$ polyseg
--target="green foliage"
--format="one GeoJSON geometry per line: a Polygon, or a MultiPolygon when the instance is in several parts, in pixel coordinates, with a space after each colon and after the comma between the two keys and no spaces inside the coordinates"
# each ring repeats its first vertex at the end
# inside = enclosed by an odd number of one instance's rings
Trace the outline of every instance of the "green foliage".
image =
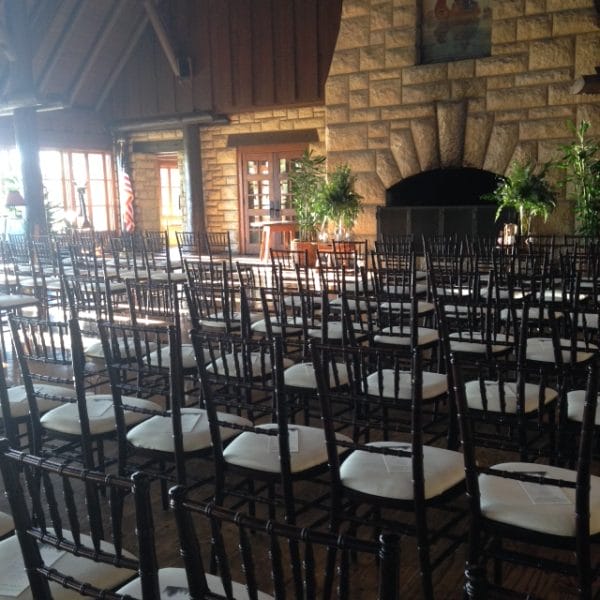
{"type": "Polygon", "coordinates": [[[315,241],[324,218],[321,200],[321,191],[325,182],[324,164],[326,159],[323,155],[314,154],[312,150],[305,150],[301,158],[295,161],[288,176],[292,198],[292,205],[295,210],[300,239],[304,241],[315,241]]]}
{"type": "Polygon", "coordinates": [[[562,157],[557,166],[565,171],[565,183],[570,184],[567,188],[567,198],[573,200],[577,226],[577,232],[583,235],[596,237],[600,235],[600,158],[597,157],[600,150],[600,144],[586,138],[586,134],[590,126],[590,122],[582,121],[578,127],[570,121],[566,124],[576,139],[569,144],[561,146],[562,157]]]}
{"type": "Polygon", "coordinates": [[[350,167],[347,164],[337,165],[334,171],[328,174],[327,181],[324,186],[322,192],[323,203],[327,219],[335,223],[340,233],[344,230],[347,232],[352,229],[358,216],[363,209],[362,196],[355,192],[356,176],[351,173],[350,167]]]}
{"type": "Polygon", "coordinates": [[[536,165],[530,162],[523,164],[515,162],[511,166],[508,174],[504,177],[499,178],[498,185],[495,191],[484,196],[485,199],[497,202],[496,221],[504,209],[514,209],[519,213],[520,219],[521,232],[524,237],[528,237],[531,232],[531,218],[536,217],[542,217],[545,222],[556,205],[556,193],[546,179],[547,172],[551,165],[546,162],[536,174],[536,165]]]}

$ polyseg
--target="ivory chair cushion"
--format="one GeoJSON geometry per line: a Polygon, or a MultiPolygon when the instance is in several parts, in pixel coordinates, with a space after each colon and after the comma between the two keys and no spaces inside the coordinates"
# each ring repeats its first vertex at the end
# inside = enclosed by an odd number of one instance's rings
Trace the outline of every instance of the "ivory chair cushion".
{"type": "MultiPolygon", "coordinates": [[[[573,390],[567,393],[567,411],[568,419],[582,423],[586,390],[573,390]]],[[[597,411],[595,417],[595,424],[600,426],[600,411],[597,411]]]]}
{"type": "Polygon", "coordinates": [[[169,274],[165,271],[153,270],[151,272],[151,279],[154,281],[165,282],[170,280],[170,281],[179,283],[187,281],[187,274],[183,272],[179,271],[171,271],[169,274]]]}
{"type": "Polygon", "coordinates": [[[22,294],[0,294],[0,310],[8,310],[25,306],[30,306],[38,304],[39,302],[36,297],[32,295],[22,294]]]}
{"type": "MultiPolygon", "coordinates": [[[[397,313],[402,312],[408,314],[411,310],[411,303],[408,301],[385,301],[383,305],[386,311],[397,312],[397,313]]],[[[423,316],[432,313],[435,308],[434,304],[424,301],[419,300],[417,303],[417,312],[419,316],[423,316]]]]}
{"type": "MultiPolygon", "coordinates": [[[[113,398],[111,394],[86,395],[86,402],[91,435],[102,435],[115,431],[116,425],[113,404],[113,398]]],[[[46,429],[68,435],[81,435],[77,403],[73,402],[59,406],[45,413],[40,420],[42,426],[46,429]]],[[[124,396],[122,402],[135,407],[156,411],[162,410],[159,405],[151,401],[134,397],[124,396]]],[[[148,414],[139,412],[125,411],[125,421],[127,426],[131,426],[149,418],[148,414]]]]}
{"type": "MultiPolygon", "coordinates": [[[[486,346],[483,333],[476,331],[468,334],[469,339],[464,339],[467,335],[466,333],[454,332],[450,334],[450,344],[452,352],[457,352],[473,354],[484,354],[486,351],[486,346]]],[[[501,354],[510,350],[510,345],[514,340],[512,336],[508,336],[504,334],[496,334],[494,341],[503,342],[498,344],[490,343],[490,350],[492,354],[501,354]]]]}
{"type": "MultiPolygon", "coordinates": [[[[285,369],[283,375],[285,387],[307,388],[316,390],[317,385],[315,372],[312,363],[298,363],[285,369]]],[[[331,368],[329,375],[330,383],[330,387],[337,387],[337,385],[345,385],[349,382],[347,367],[344,363],[336,363],[337,369],[337,377],[331,368]]]]}
{"type": "MultiPolygon", "coordinates": [[[[394,294],[402,291],[400,285],[396,286],[392,285],[383,285],[382,290],[384,293],[393,295],[394,294]]],[[[416,283],[415,287],[415,291],[416,295],[421,295],[426,294],[429,288],[428,284],[424,283],[416,283]]]]}
{"type": "MultiPolygon", "coordinates": [[[[482,397],[479,380],[473,380],[465,383],[465,394],[469,408],[479,410],[483,410],[483,406],[482,397]]],[[[500,388],[497,381],[484,381],[486,391],[487,401],[487,410],[493,412],[501,412],[500,403],[500,388]]],[[[533,383],[525,383],[525,388],[524,409],[525,413],[530,413],[537,410],[540,389],[540,385],[533,383]]],[[[517,392],[516,383],[506,382],[504,384],[505,404],[505,413],[512,414],[516,414],[517,404],[517,392]]],[[[555,400],[558,396],[558,392],[547,386],[544,390],[544,404],[547,404],[555,400]]]]}
{"type": "MultiPolygon", "coordinates": [[[[526,358],[531,361],[553,363],[555,362],[553,342],[551,338],[543,337],[533,337],[527,339],[526,358]]],[[[585,351],[585,344],[582,340],[577,342],[576,363],[585,362],[593,356],[592,352],[585,351]]],[[[569,348],[570,344],[570,340],[566,339],[559,339],[562,350],[562,361],[567,364],[571,362],[571,356],[569,348]]],[[[589,348],[597,349],[597,346],[590,344],[589,348]]]]}
{"type": "MultiPolygon", "coordinates": [[[[193,369],[197,367],[195,352],[192,344],[184,343],[181,346],[181,350],[182,366],[184,370],[193,369]]],[[[168,368],[170,358],[170,346],[166,346],[161,349],[161,364],[168,368]]],[[[156,352],[151,353],[149,358],[152,364],[157,364],[158,362],[156,354],[158,353],[156,352]]]]}
{"type": "MultiPolygon", "coordinates": [[[[534,321],[540,319],[540,307],[529,307],[528,312],[528,319],[534,321]]],[[[500,315],[500,319],[505,322],[509,317],[510,310],[506,308],[501,310],[500,315]]],[[[542,314],[542,320],[549,320],[549,312],[547,308],[544,308],[542,314]]],[[[522,309],[515,309],[515,315],[517,319],[521,319],[523,313],[522,309]]],[[[555,319],[560,319],[564,316],[562,312],[555,311],[554,316],[555,319]]]]}
{"type": "MultiPolygon", "coordinates": [[[[173,592],[181,590],[188,590],[188,584],[184,568],[167,567],[159,570],[158,574],[160,594],[160,600],[167,600],[173,597],[173,592]]],[[[116,591],[120,594],[126,594],[138,600],[142,600],[141,580],[137,578],[116,591]]],[[[211,592],[220,596],[224,594],[224,589],[220,577],[206,573],[206,581],[211,592]]],[[[249,600],[245,586],[236,582],[232,582],[232,587],[233,595],[236,600],[249,600]]],[[[257,596],[258,600],[272,600],[272,596],[259,592],[257,596]]]]}
{"type": "MultiPolygon", "coordinates": [[[[380,330],[382,335],[374,335],[374,341],[377,344],[384,344],[402,346],[410,346],[411,341],[410,334],[412,329],[408,325],[401,328],[397,327],[386,327],[380,330]]],[[[438,330],[424,327],[417,327],[417,344],[420,346],[425,346],[436,343],[440,340],[438,330]]]]}
{"type": "Polygon", "coordinates": [[[590,329],[600,329],[600,324],[599,315],[596,313],[578,313],[578,325],[581,327],[585,326],[590,329]]]}
{"type": "MultiPolygon", "coordinates": [[[[545,486],[535,483],[524,482],[486,474],[480,474],[479,479],[482,515],[488,519],[533,531],[572,538],[575,534],[575,489],[545,486]],[[541,490],[550,487],[551,496],[545,496],[541,490]]],[[[492,468],[515,472],[527,472],[533,474],[544,474],[546,477],[568,481],[576,481],[576,471],[537,463],[518,463],[500,463],[492,468]]],[[[590,536],[600,532],[600,477],[592,476],[590,496],[590,536]]]]}
{"type": "MultiPolygon", "coordinates": [[[[112,588],[121,585],[136,575],[135,571],[97,562],[65,552],[56,559],[57,551],[48,546],[41,546],[42,558],[51,563],[51,567],[70,575],[81,581],[85,581],[97,587],[112,588]]],[[[0,562],[2,569],[0,576],[0,600],[32,600],[32,595],[28,584],[19,544],[16,536],[12,536],[0,541],[0,562]],[[7,585],[11,587],[14,591],[7,593],[7,585]],[[15,593],[20,589],[24,589],[19,594],[15,593]]],[[[50,583],[52,597],[56,600],[80,600],[81,596],[76,591],[63,588],[59,583],[50,583]]],[[[114,547],[106,542],[101,542],[101,548],[109,552],[114,552],[114,547]]],[[[90,536],[82,535],[82,543],[91,548],[92,544],[90,536]]],[[[132,554],[124,550],[123,555],[134,559],[132,554]]],[[[64,536],[69,538],[69,532],[63,531],[64,536]]]]}
{"type": "MultiPolygon", "coordinates": [[[[327,324],[327,338],[333,340],[340,340],[342,339],[345,326],[341,321],[329,321],[327,324]]],[[[312,328],[307,331],[308,337],[315,339],[322,339],[322,331],[320,327],[318,328],[312,328]]],[[[352,328],[356,334],[365,333],[366,323],[364,327],[359,323],[352,323],[352,328]]]]}
{"type": "MultiPolygon", "coordinates": [[[[241,354],[230,353],[215,360],[208,365],[206,370],[211,373],[224,376],[226,374],[230,376],[235,376],[239,369],[240,374],[243,373],[243,358],[241,354]]],[[[269,355],[262,354],[259,352],[253,352],[250,356],[253,377],[259,377],[263,372],[263,367],[262,362],[264,359],[264,374],[268,374],[272,371],[272,367],[269,355]]],[[[290,367],[294,362],[284,357],[283,362],[284,369],[290,367]]]]}
{"type": "MultiPolygon", "coordinates": [[[[83,338],[84,350],[85,357],[96,360],[96,359],[104,361],[104,353],[101,341],[95,338],[83,338]]],[[[124,357],[128,348],[131,349],[131,339],[126,343],[121,339],[118,346],[121,353],[124,357]]],[[[148,347],[151,349],[157,348],[155,343],[148,343],[148,347]]]]}
{"type": "Polygon", "coordinates": [[[1,512],[0,511],[0,538],[3,538],[13,531],[14,527],[14,523],[11,515],[1,512]]]}
{"type": "MultiPolygon", "coordinates": [[[[412,456],[395,456],[372,453],[361,450],[355,450],[343,462],[340,469],[340,476],[342,484],[349,489],[374,496],[396,500],[411,500],[414,496],[413,489],[412,456]]],[[[425,491],[425,498],[430,499],[436,497],[450,489],[464,480],[464,461],[461,453],[431,446],[423,446],[423,456],[425,491]]],[[[368,445],[377,447],[395,447],[410,451],[410,444],[388,441],[368,443],[368,445]]]]}
{"type": "MultiPolygon", "coordinates": [[[[175,452],[171,417],[156,415],[134,427],[127,433],[127,439],[134,447],[159,452],[171,453],[175,452]]],[[[209,427],[209,421],[205,410],[194,408],[181,408],[183,446],[184,452],[192,452],[209,448],[212,444],[209,427]]],[[[223,421],[245,426],[252,426],[251,422],[247,419],[233,414],[217,412],[219,421],[223,421]]],[[[236,429],[225,427],[220,427],[222,440],[228,440],[239,433],[236,429]]]]}
{"type": "MultiPolygon", "coordinates": [[[[29,407],[26,390],[24,385],[18,385],[6,389],[7,391],[11,414],[13,418],[23,417],[29,415],[29,407]]],[[[67,398],[76,398],[75,390],[72,388],[35,383],[33,388],[37,393],[52,395],[67,398]]],[[[43,397],[37,397],[38,412],[43,413],[60,406],[59,402],[43,397]]]]}
{"type": "MultiPolygon", "coordinates": [[[[299,335],[303,332],[300,319],[288,319],[285,329],[287,335],[299,335]]],[[[265,319],[260,320],[252,323],[251,327],[252,331],[260,333],[267,333],[267,325],[265,319]]],[[[271,326],[272,332],[275,334],[281,334],[283,331],[283,327],[275,322],[273,322],[271,326]]]]}
{"type": "MultiPolygon", "coordinates": [[[[375,372],[368,376],[366,380],[371,394],[379,397],[380,377],[381,374],[383,384],[381,392],[382,397],[392,399],[411,400],[411,375],[410,371],[400,371],[398,391],[395,390],[396,384],[396,375],[394,369],[383,369],[381,373],[375,372]]],[[[423,381],[423,388],[422,395],[424,400],[436,398],[446,393],[448,389],[447,375],[425,371],[422,373],[423,381]]]]}
{"type": "MultiPolygon", "coordinates": [[[[270,473],[280,473],[279,445],[277,437],[251,432],[243,432],[225,448],[223,455],[226,462],[239,467],[270,473]]],[[[289,425],[291,473],[299,473],[320,465],[327,463],[327,454],[324,431],[320,428],[300,425],[289,425]],[[292,437],[297,435],[297,451],[294,451],[292,437]]],[[[266,424],[257,427],[263,429],[277,429],[277,424],[266,424]]],[[[349,442],[351,438],[338,434],[339,438],[349,442]]],[[[345,450],[340,446],[340,452],[345,450]]]]}

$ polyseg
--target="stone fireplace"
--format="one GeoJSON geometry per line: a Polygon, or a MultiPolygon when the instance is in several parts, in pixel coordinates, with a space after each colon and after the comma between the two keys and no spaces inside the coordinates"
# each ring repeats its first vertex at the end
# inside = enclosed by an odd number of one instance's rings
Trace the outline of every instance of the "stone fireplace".
{"type": "MultiPolygon", "coordinates": [[[[356,237],[375,239],[378,231],[377,213],[388,210],[386,199],[399,182],[406,182],[419,174],[451,172],[473,169],[493,176],[506,173],[512,161],[531,159],[543,162],[557,157],[559,144],[571,139],[566,120],[589,120],[596,135],[600,134],[600,96],[575,96],[569,91],[576,76],[593,71],[600,51],[600,37],[593,0],[566,2],[562,0],[506,0],[492,3],[492,49],[489,57],[425,65],[418,65],[419,3],[415,0],[345,0],[339,36],[326,87],[326,150],[329,163],[348,162],[358,176],[358,186],[367,206],[355,229],[356,237]]],[[[537,227],[540,232],[569,233],[573,227],[572,207],[563,200],[546,225],[537,227]]],[[[438,212],[428,218],[438,220],[430,228],[445,229],[439,221],[445,214],[438,212]]],[[[379,224],[379,232],[389,225],[387,214],[379,224]]],[[[423,198],[417,195],[412,207],[423,206],[423,198]]],[[[469,222],[481,223],[477,213],[469,222]]]]}

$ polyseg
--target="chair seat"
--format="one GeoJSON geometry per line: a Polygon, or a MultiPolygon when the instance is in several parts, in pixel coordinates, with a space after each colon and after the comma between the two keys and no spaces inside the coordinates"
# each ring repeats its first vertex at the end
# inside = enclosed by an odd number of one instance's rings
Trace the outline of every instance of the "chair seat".
{"type": "MultiPolygon", "coordinates": [[[[414,499],[413,486],[412,458],[408,456],[395,456],[372,453],[362,450],[355,450],[341,464],[340,475],[343,486],[349,489],[373,496],[401,501],[407,501],[414,499]]],[[[426,500],[432,499],[449,490],[464,480],[464,465],[462,453],[430,446],[423,446],[423,462],[426,500]]],[[[388,441],[386,442],[375,442],[366,445],[378,447],[398,447],[410,451],[410,444],[388,441]]]]}
{"type": "MultiPolygon", "coordinates": [[[[410,371],[400,371],[398,390],[395,389],[397,372],[392,369],[384,369],[379,372],[373,373],[367,377],[366,381],[369,388],[369,393],[375,396],[381,396],[385,398],[403,400],[410,400],[412,392],[411,389],[411,375],[410,371]],[[382,376],[382,387],[380,392],[380,376],[382,376]]],[[[423,389],[422,394],[423,400],[428,400],[439,397],[448,391],[447,375],[425,371],[422,373],[423,381],[423,389]]]]}
{"type": "MultiPolygon", "coordinates": [[[[382,286],[382,291],[386,294],[390,295],[399,294],[403,294],[405,291],[400,284],[396,285],[391,284],[387,284],[382,286]]],[[[415,294],[420,295],[426,294],[429,288],[428,284],[424,283],[415,283],[415,294]]],[[[408,293],[408,285],[406,291],[408,293]]]]}
{"type": "MultiPolygon", "coordinates": [[[[285,333],[292,336],[301,334],[303,330],[302,327],[301,320],[299,319],[289,319],[285,327],[285,333]]],[[[266,321],[262,319],[251,324],[252,331],[260,333],[266,333],[268,330],[266,321]]],[[[283,334],[283,327],[279,324],[275,322],[272,322],[271,329],[274,334],[283,334]]]]}
{"type": "Polygon", "coordinates": [[[11,515],[1,512],[0,511],[0,538],[3,538],[13,531],[14,527],[14,523],[11,515]]]}
{"type": "MultiPolygon", "coordinates": [[[[574,501],[575,489],[545,486],[535,483],[524,482],[486,474],[480,474],[479,481],[482,515],[490,520],[533,531],[560,536],[571,537],[575,536],[576,522],[574,501]],[[550,488],[545,495],[542,488],[550,488]]],[[[544,474],[546,477],[568,481],[576,481],[576,471],[537,463],[501,463],[492,468],[515,472],[526,472],[532,474],[544,474]]],[[[590,536],[600,533],[600,477],[592,476],[590,496],[590,536]]]]}
{"type": "MultiPolygon", "coordinates": [[[[399,346],[410,346],[411,342],[410,334],[411,332],[411,327],[407,325],[402,327],[386,327],[380,330],[381,335],[375,335],[373,339],[376,344],[385,344],[399,346]]],[[[424,327],[417,327],[417,344],[420,346],[426,346],[437,343],[440,339],[438,330],[424,327]]]]}
{"type": "MultiPolygon", "coordinates": [[[[251,432],[244,432],[229,444],[223,453],[224,458],[227,463],[240,467],[268,473],[279,473],[281,469],[279,457],[279,448],[277,436],[269,436],[251,432]]],[[[324,430],[320,428],[300,425],[289,425],[291,474],[297,474],[327,463],[327,453],[324,430]],[[293,446],[292,439],[293,435],[297,435],[297,446],[293,446]]],[[[263,429],[277,429],[277,424],[266,424],[257,427],[263,429]]],[[[349,438],[340,434],[338,438],[350,443],[349,438]]],[[[342,446],[339,453],[343,451],[342,446]]]]}
{"type": "Polygon", "coordinates": [[[0,294],[0,310],[8,310],[22,307],[26,306],[30,306],[38,304],[38,300],[34,296],[25,294],[0,294]]]}
{"type": "Polygon", "coordinates": [[[578,313],[578,327],[586,327],[590,329],[599,329],[600,327],[599,322],[600,324],[598,313],[578,313]]]}
{"type": "MultiPolygon", "coordinates": [[[[382,301],[382,306],[386,312],[398,313],[402,312],[408,314],[411,310],[411,301],[382,301]]],[[[435,307],[433,304],[425,301],[417,301],[417,312],[419,316],[427,315],[433,313],[435,307]]]]}
{"type": "MultiPolygon", "coordinates": [[[[517,406],[517,394],[516,383],[504,382],[505,410],[501,412],[500,401],[500,387],[497,381],[484,381],[486,391],[487,405],[487,410],[496,413],[503,412],[510,414],[516,414],[517,406]]],[[[465,383],[465,392],[468,406],[472,409],[479,410],[483,410],[483,403],[479,380],[473,380],[465,383]]],[[[533,383],[525,383],[524,404],[524,413],[532,413],[538,409],[538,402],[540,390],[540,385],[533,383]]],[[[558,396],[558,392],[550,388],[546,387],[544,390],[544,405],[556,400],[558,396]]]]}
{"type": "MultiPolygon", "coordinates": [[[[581,423],[583,420],[583,414],[585,402],[585,390],[573,390],[567,393],[567,415],[569,420],[581,423]]],[[[596,411],[595,420],[595,425],[600,425],[600,411],[596,411]]]]}
{"type": "MultiPolygon", "coordinates": [[[[527,360],[538,362],[553,363],[555,362],[554,348],[552,339],[544,337],[533,337],[527,339],[526,356],[527,360]]],[[[586,351],[585,341],[577,341],[577,349],[575,360],[578,363],[586,361],[593,357],[593,352],[586,351]]],[[[570,344],[570,340],[566,339],[559,339],[562,350],[562,361],[567,364],[571,362],[571,354],[569,348],[570,344]]],[[[589,344],[589,348],[597,350],[597,346],[589,344]]]]}
{"type": "MultiPolygon", "coordinates": [[[[357,300],[352,298],[348,298],[347,301],[348,309],[353,312],[357,311],[364,312],[370,309],[369,304],[364,300],[357,300]]],[[[331,310],[338,311],[342,309],[342,297],[338,297],[331,300],[329,304],[331,310]]]]}
{"type": "MultiPolygon", "coordinates": [[[[96,338],[84,338],[83,341],[85,356],[91,359],[104,361],[104,352],[101,341],[96,338]]],[[[126,344],[123,340],[119,340],[118,344],[119,350],[122,356],[125,356],[128,348],[131,349],[131,339],[126,344]]],[[[156,344],[150,343],[146,346],[149,348],[156,348],[156,344]]]]}
{"type": "MultiPolygon", "coordinates": [[[[113,405],[113,399],[111,394],[100,394],[96,395],[86,395],[86,401],[91,435],[102,435],[112,433],[116,428],[116,424],[113,405]]],[[[73,402],[59,406],[45,413],[40,420],[42,426],[46,429],[66,435],[81,435],[77,403],[73,402]]],[[[123,403],[136,407],[151,410],[163,410],[157,403],[135,397],[123,396],[123,403]]],[[[129,411],[125,411],[125,421],[127,426],[132,426],[148,418],[148,414],[129,411]]]]}
{"type": "Polygon", "coordinates": [[[187,281],[187,277],[186,273],[179,271],[173,271],[169,273],[165,271],[159,270],[152,270],[151,273],[151,279],[155,281],[164,282],[170,281],[180,283],[187,281]]]}
{"type": "MultiPolygon", "coordinates": [[[[58,570],[69,574],[78,580],[87,582],[94,586],[105,588],[117,587],[135,576],[135,571],[93,561],[83,557],[78,557],[46,545],[41,547],[42,557],[49,565],[58,570]]],[[[22,559],[20,547],[16,535],[0,541],[0,564],[2,564],[2,574],[0,574],[0,600],[33,600],[22,559]]],[[[50,583],[51,596],[57,600],[80,600],[81,596],[75,591],[64,588],[58,583],[50,583]]],[[[114,547],[103,540],[100,547],[106,551],[114,552],[114,547]]],[[[81,534],[82,543],[92,548],[91,537],[81,534]]],[[[124,550],[124,557],[135,558],[132,554],[124,550]]],[[[65,537],[70,538],[69,531],[62,531],[65,537]]]]}
{"type": "MultiPolygon", "coordinates": [[[[182,366],[184,370],[194,369],[197,367],[195,351],[191,343],[182,343],[181,348],[182,366]]],[[[161,349],[160,363],[168,367],[170,359],[170,346],[166,346],[161,349]]],[[[152,364],[158,364],[157,357],[156,358],[157,351],[151,353],[149,358],[152,364]]]]}
{"type": "MultiPolygon", "coordinates": [[[[342,340],[345,327],[342,321],[327,321],[327,337],[331,340],[342,340]]],[[[312,328],[307,331],[308,337],[314,339],[322,339],[322,332],[321,328],[312,328]]],[[[364,326],[359,323],[352,323],[352,328],[355,334],[364,334],[368,333],[365,331],[366,325],[364,326]]]]}
{"type": "Polygon", "coordinates": [[[484,334],[480,332],[454,332],[450,334],[450,344],[452,352],[472,354],[485,354],[488,350],[493,354],[501,354],[511,351],[511,345],[514,340],[512,336],[508,336],[504,334],[496,334],[492,342],[489,347],[483,342],[484,334]],[[492,343],[494,342],[502,342],[500,343],[492,343]]]}
{"type": "MultiPolygon", "coordinates": [[[[533,307],[529,307],[528,312],[528,319],[534,321],[540,319],[540,307],[535,306],[533,307]]],[[[505,322],[509,317],[509,309],[506,308],[501,310],[500,315],[500,319],[505,322]]],[[[542,320],[546,321],[549,320],[549,312],[547,308],[544,308],[542,312],[542,320]]],[[[562,319],[564,315],[561,311],[554,311],[554,319],[562,319]]],[[[521,319],[523,313],[522,309],[515,309],[515,315],[517,319],[521,319]]]]}
{"type": "MultiPolygon", "coordinates": [[[[188,591],[188,584],[186,574],[184,568],[166,567],[168,568],[159,569],[158,574],[160,598],[154,600],[173,600],[185,596],[176,596],[176,592],[188,591]]],[[[141,580],[137,578],[117,590],[118,594],[126,594],[137,600],[142,600],[141,580]]],[[[224,589],[220,577],[206,573],[206,580],[209,590],[214,594],[220,596],[224,596],[224,589]]],[[[249,600],[245,586],[236,582],[232,582],[232,589],[233,595],[236,600],[249,600]]],[[[272,600],[272,596],[258,591],[257,600],[272,600]]]]}
{"type": "MultiPolygon", "coordinates": [[[[14,419],[29,415],[29,405],[26,390],[24,385],[17,385],[7,389],[11,415],[14,419]]],[[[33,386],[37,393],[58,396],[66,398],[76,398],[76,391],[72,388],[70,388],[37,383],[33,386]]],[[[37,397],[37,404],[40,413],[44,413],[59,406],[58,401],[41,397],[37,397]]]]}
{"type": "MultiPolygon", "coordinates": [[[[283,375],[284,381],[284,385],[288,387],[316,389],[317,384],[315,372],[312,363],[297,363],[285,369],[283,375]]],[[[330,383],[330,387],[335,387],[347,384],[349,380],[347,368],[345,364],[341,363],[336,363],[337,367],[337,378],[332,369],[329,374],[330,383]]]]}
{"type": "MultiPolygon", "coordinates": [[[[146,450],[168,453],[174,453],[174,441],[171,417],[156,415],[138,425],[130,430],[127,435],[128,442],[135,447],[146,450]]],[[[211,447],[211,439],[209,427],[209,421],[205,410],[193,408],[181,408],[183,446],[184,452],[193,452],[206,449],[211,447]]],[[[218,420],[245,426],[251,426],[251,422],[244,418],[233,414],[225,413],[218,413],[218,420]]],[[[220,427],[222,439],[227,440],[238,434],[236,429],[225,427],[220,427]]]]}
{"type": "MultiPolygon", "coordinates": [[[[217,375],[235,377],[237,373],[243,375],[243,356],[239,353],[236,354],[230,353],[220,357],[207,365],[207,372],[217,375]]],[[[263,355],[259,352],[251,352],[250,359],[253,377],[258,377],[264,374],[266,375],[272,372],[271,360],[269,355],[263,355]]],[[[294,362],[284,357],[283,362],[284,369],[290,367],[294,362]]]]}

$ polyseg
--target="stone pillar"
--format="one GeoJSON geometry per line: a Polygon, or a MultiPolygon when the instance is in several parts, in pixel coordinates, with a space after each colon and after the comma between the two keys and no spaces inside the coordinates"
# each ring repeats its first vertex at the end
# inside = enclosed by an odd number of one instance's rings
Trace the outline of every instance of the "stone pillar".
{"type": "Polygon", "coordinates": [[[206,227],[201,164],[201,154],[199,134],[199,128],[196,124],[183,127],[184,157],[184,171],[186,202],[186,229],[198,232],[204,232],[206,227]]]}

